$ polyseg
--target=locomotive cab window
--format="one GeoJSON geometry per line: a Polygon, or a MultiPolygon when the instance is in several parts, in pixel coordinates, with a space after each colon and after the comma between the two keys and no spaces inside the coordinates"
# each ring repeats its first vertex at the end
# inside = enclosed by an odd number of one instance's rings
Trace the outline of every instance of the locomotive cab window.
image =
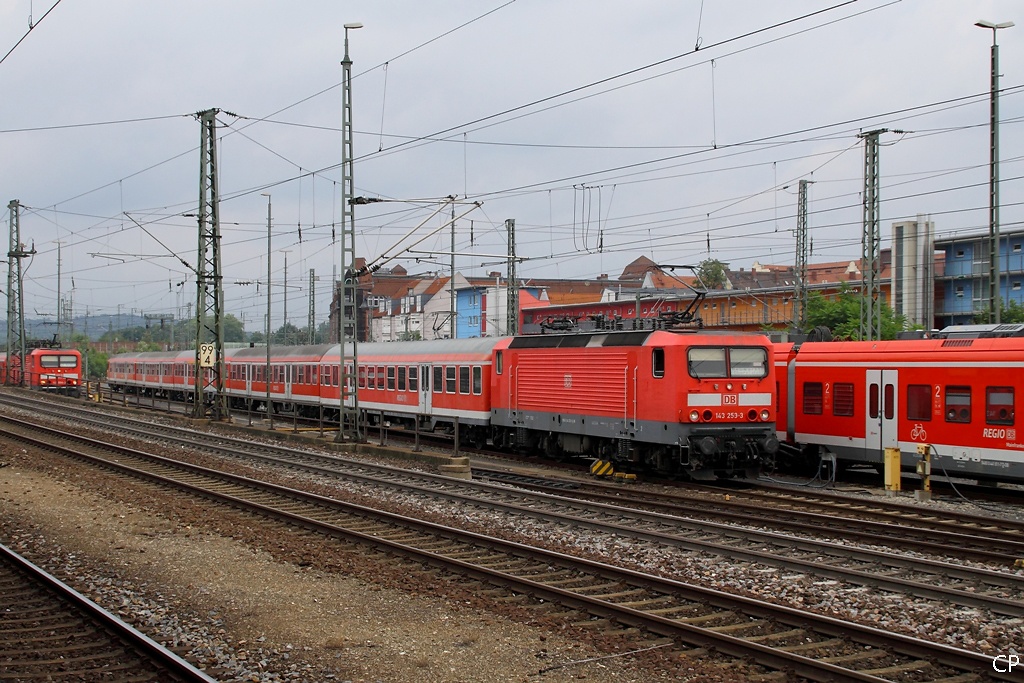
{"type": "Polygon", "coordinates": [[[478,395],[482,393],[482,366],[474,366],[472,369],[472,386],[473,394],[478,395]]]}
{"type": "Polygon", "coordinates": [[[751,347],[747,348],[728,348],[729,362],[729,372],[731,377],[750,378],[762,378],[767,376],[768,358],[766,349],[758,347],[751,347]]]}
{"type": "Polygon", "coordinates": [[[497,351],[495,355],[495,370],[498,375],[503,374],[503,351],[497,351]]]}
{"type": "Polygon", "coordinates": [[[654,378],[663,378],[665,373],[665,350],[662,348],[654,348],[652,351],[652,373],[654,378]]]}
{"type": "Polygon", "coordinates": [[[998,425],[1014,425],[1014,387],[986,387],[986,423],[998,425]]]}
{"type": "Polygon", "coordinates": [[[967,386],[947,386],[945,389],[945,399],[944,412],[946,417],[946,421],[952,423],[969,423],[971,420],[971,387],[967,386]]]}
{"type": "Polygon", "coordinates": [[[768,355],[766,349],[759,347],[696,347],[688,350],[688,370],[690,375],[696,379],[713,378],[765,378],[768,373],[768,355]]]}
{"type": "Polygon", "coordinates": [[[727,375],[726,348],[696,347],[688,350],[688,369],[691,376],[698,379],[705,378],[725,378],[727,375]]]}

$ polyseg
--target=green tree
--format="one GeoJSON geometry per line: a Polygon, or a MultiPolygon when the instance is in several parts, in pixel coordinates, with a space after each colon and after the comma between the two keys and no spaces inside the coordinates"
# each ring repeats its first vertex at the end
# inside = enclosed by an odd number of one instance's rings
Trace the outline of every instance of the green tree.
{"type": "Polygon", "coordinates": [[[706,259],[699,264],[696,275],[708,290],[719,289],[723,289],[727,283],[726,267],[724,263],[716,259],[706,259]]]}
{"type": "MultiPolygon", "coordinates": [[[[1000,323],[1024,323],[1024,307],[1013,300],[1003,301],[1000,313],[1000,323]]],[[[988,324],[988,311],[982,312],[976,312],[973,317],[973,324],[988,324]]]]}
{"type": "MultiPolygon", "coordinates": [[[[807,311],[807,323],[809,328],[824,326],[830,329],[834,338],[851,340],[860,339],[861,302],[863,298],[860,293],[850,288],[848,284],[843,283],[838,293],[827,297],[818,292],[811,293],[808,298],[807,311]]],[[[883,303],[881,313],[881,339],[894,339],[898,333],[906,329],[906,320],[904,316],[897,316],[888,305],[883,303]]]]}
{"type": "Polygon", "coordinates": [[[1024,323],[1024,306],[1022,306],[1015,301],[1011,300],[1004,303],[1001,313],[1001,323],[1024,323]]]}
{"type": "Polygon", "coordinates": [[[243,342],[247,339],[243,323],[237,317],[232,314],[224,314],[224,342],[243,342]]]}

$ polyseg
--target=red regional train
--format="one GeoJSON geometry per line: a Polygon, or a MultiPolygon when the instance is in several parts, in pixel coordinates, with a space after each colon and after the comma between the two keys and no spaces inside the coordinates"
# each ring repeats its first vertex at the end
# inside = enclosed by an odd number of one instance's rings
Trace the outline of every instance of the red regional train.
{"type": "MultiPolygon", "coordinates": [[[[383,419],[451,431],[457,422],[461,433],[469,442],[555,455],[588,456],[702,478],[757,473],[764,453],[773,454],[778,447],[773,400],[775,381],[769,341],[765,336],[694,332],[647,331],[359,344],[355,376],[360,410],[370,422],[383,419]]],[[[338,384],[339,346],[273,347],[269,365],[270,395],[275,412],[294,413],[337,421],[340,398],[338,384]]],[[[194,383],[194,351],[123,354],[110,358],[107,380],[113,390],[187,398],[194,383]]],[[[267,386],[266,346],[225,351],[225,388],[234,406],[265,409],[267,386]]]]}
{"type": "Polygon", "coordinates": [[[841,466],[861,463],[881,467],[885,448],[900,448],[902,469],[913,471],[920,458],[917,448],[920,443],[930,445],[933,475],[946,475],[988,481],[1024,482],[1024,433],[1016,432],[1016,407],[1024,398],[1024,335],[1024,325],[950,327],[927,339],[880,341],[832,341],[776,344],[775,353],[779,438],[790,458],[797,448],[803,463],[817,463],[819,456],[833,454],[841,466]]]}
{"type": "Polygon", "coordinates": [[[9,358],[6,353],[0,353],[0,383],[25,386],[32,389],[48,391],[77,397],[80,393],[82,378],[82,364],[81,353],[75,349],[45,348],[40,347],[27,351],[24,358],[24,373],[19,356],[14,355],[9,358]]]}

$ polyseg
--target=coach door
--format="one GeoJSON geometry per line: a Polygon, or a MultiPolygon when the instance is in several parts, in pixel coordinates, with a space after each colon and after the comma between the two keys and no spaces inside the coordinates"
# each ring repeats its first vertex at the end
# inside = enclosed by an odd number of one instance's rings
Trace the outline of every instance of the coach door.
{"type": "Polygon", "coordinates": [[[419,411],[421,414],[428,415],[432,413],[432,393],[431,389],[432,373],[430,365],[421,365],[419,370],[420,374],[419,381],[419,411]]]}
{"type": "Polygon", "coordinates": [[[874,461],[885,448],[894,448],[898,446],[897,429],[898,403],[898,374],[896,370],[867,370],[865,448],[868,459],[874,461]]]}

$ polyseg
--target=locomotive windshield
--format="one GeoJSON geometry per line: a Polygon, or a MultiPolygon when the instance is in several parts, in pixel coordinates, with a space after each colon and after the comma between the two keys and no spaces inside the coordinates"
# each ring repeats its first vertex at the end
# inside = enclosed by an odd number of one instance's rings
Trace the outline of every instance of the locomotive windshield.
{"type": "Polygon", "coordinates": [[[762,378],[768,375],[767,350],[760,347],[696,347],[688,350],[688,369],[691,376],[698,379],[709,378],[762,378]]]}
{"type": "Polygon", "coordinates": [[[39,356],[40,366],[44,368],[73,368],[77,367],[77,356],[69,354],[48,354],[39,356]]]}

